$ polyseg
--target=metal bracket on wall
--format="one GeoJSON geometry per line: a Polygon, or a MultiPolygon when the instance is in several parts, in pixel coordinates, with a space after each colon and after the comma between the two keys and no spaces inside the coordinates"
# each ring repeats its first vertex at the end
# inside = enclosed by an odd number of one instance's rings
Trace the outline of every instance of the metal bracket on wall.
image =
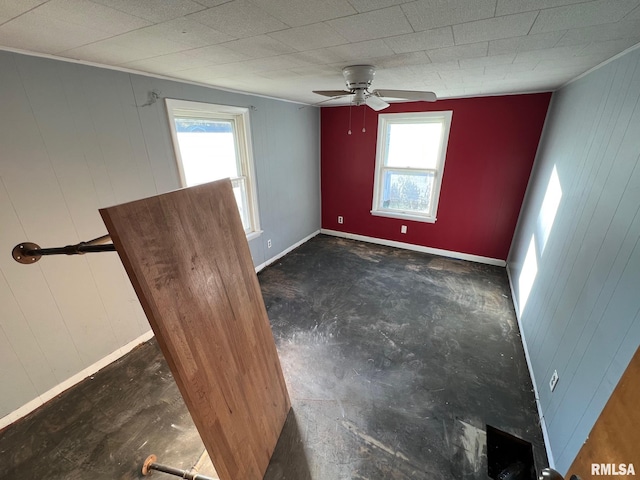
{"type": "Polygon", "coordinates": [[[87,253],[111,251],[116,251],[114,244],[105,244],[104,242],[111,240],[110,235],[104,235],[95,239],[73,245],[69,245],[64,247],[42,248],[37,244],[30,242],[24,242],[15,246],[12,251],[12,256],[15,261],[22,264],[32,264],[38,261],[42,256],[53,255],[81,255],[87,253]]]}

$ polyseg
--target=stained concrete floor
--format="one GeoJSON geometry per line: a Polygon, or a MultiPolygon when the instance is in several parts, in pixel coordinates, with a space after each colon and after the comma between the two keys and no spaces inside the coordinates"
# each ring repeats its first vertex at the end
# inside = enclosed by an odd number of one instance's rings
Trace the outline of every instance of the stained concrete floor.
{"type": "MultiPolygon", "coordinates": [[[[531,442],[538,470],[547,465],[536,410],[504,269],[319,235],[263,271],[259,277],[293,406],[265,479],[321,480],[364,479],[487,479],[485,428],[486,423],[531,442]]],[[[0,433],[0,478],[97,479],[140,479],[139,469],[145,457],[154,452],[162,463],[187,469],[199,461],[204,448],[154,341],[142,346],[0,433]]],[[[177,478],[156,472],[151,478],[177,478]]],[[[200,473],[213,475],[205,464],[200,473]]]]}

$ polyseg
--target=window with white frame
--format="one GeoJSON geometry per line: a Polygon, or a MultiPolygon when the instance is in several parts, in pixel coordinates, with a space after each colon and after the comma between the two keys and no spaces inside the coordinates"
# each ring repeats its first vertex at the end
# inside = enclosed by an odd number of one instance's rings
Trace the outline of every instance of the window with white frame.
{"type": "Polygon", "coordinates": [[[452,115],[452,111],[380,114],[378,118],[378,131],[373,204],[371,214],[427,222],[435,222],[452,115]]]}
{"type": "Polygon", "coordinates": [[[259,226],[249,119],[249,108],[166,99],[167,112],[182,186],[187,187],[230,177],[243,226],[249,238],[259,234],[259,226]]]}

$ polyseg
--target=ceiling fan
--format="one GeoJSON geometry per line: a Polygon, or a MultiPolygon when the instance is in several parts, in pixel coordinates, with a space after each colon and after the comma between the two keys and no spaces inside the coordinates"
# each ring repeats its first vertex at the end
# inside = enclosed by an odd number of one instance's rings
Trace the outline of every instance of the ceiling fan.
{"type": "Polygon", "coordinates": [[[371,65],[353,65],[342,68],[342,72],[345,79],[347,90],[331,90],[313,91],[313,93],[329,97],[336,98],[353,95],[353,103],[357,106],[364,104],[377,111],[390,107],[388,103],[381,98],[394,98],[415,101],[423,101],[432,102],[437,100],[435,93],[427,91],[395,90],[369,90],[373,81],[376,69],[371,65]]]}

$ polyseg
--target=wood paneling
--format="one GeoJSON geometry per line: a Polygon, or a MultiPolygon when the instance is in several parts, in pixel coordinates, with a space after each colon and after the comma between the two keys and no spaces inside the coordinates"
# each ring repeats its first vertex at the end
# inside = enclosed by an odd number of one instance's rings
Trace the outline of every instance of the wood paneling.
{"type": "Polygon", "coordinates": [[[290,403],[261,293],[229,180],[223,180],[101,210],[103,218],[200,434],[222,480],[245,480],[262,479],[290,407],[290,403]]]}
{"type": "Polygon", "coordinates": [[[633,463],[636,474],[640,473],[640,407],[640,349],[638,349],[593,428],[589,436],[569,470],[569,474],[577,474],[584,480],[595,478],[619,478],[619,476],[602,476],[592,477],[591,472],[591,463],[623,464],[628,465],[633,463]]]}

